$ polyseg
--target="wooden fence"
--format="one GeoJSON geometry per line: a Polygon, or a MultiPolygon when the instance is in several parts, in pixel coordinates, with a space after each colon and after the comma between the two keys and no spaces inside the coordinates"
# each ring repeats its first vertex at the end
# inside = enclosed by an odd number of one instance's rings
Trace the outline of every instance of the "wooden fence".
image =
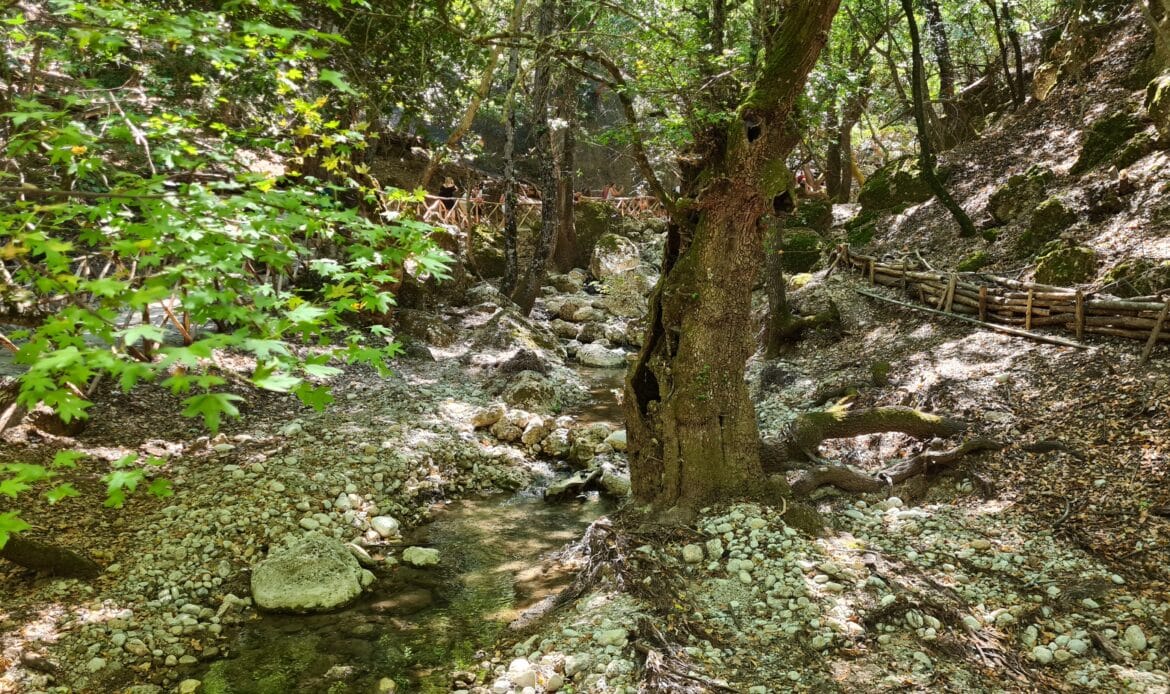
{"type": "MultiPolygon", "coordinates": [[[[408,213],[413,217],[431,224],[452,225],[465,230],[479,223],[503,225],[503,203],[467,197],[455,198],[449,210],[447,206],[453,199],[427,195],[422,202],[397,202],[391,204],[392,209],[408,213]]],[[[601,202],[611,205],[620,215],[628,217],[665,217],[665,211],[656,198],[649,196],[617,197],[606,198],[582,196],[576,200],[601,202]]],[[[517,205],[517,220],[519,225],[539,220],[541,212],[541,200],[520,195],[517,205]]]]}
{"type": "MultiPolygon", "coordinates": [[[[984,323],[1013,326],[1012,334],[1029,333],[1035,327],[1057,328],[1074,334],[1078,343],[1087,333],[1146,340],[1141,360],[1146,361],[1156,342],[1170,342],[1170,333],[1164,329],[1170,307],[1170,298],[1158,295],[1123,299],[1098,292],[1026,282],[979,272],[941,272],[927,267],[919,260],[906,258],[889,261],[853,252],[846,243],[836,249],[836,263],[863,273],[871,284],[902,288],[933,311],[966,315],[984,323]]],[[[1027,334],[1042,340],[1041,335],[1027,334]]]]}

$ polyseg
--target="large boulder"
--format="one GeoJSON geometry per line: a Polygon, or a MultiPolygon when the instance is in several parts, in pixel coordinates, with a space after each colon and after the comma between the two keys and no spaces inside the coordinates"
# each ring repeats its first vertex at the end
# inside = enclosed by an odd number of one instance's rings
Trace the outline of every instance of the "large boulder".
{"type": "Polygon", "coordinates": [[[929,187],[921,177],[921,172],[914,157],[906,157],[890,163],[873,173],[861,188],[858,198],[863,210],[892,210],[927,201],[934,195],[929,187]]]}
{"type": "Polygon", "coordinates": [[[1154,123],[1163,144],[1170,144],[1170,71],[1157,77],[1150,82],[1146,90],[1145,108],[1149,117],[1154,123]]]}
{"type": "Polygon", "coordinates": [[[991,194],[988,205],[988,211],[997,222],[1004,224],[1013,222],[1020,218],[1042,198],[1047,188],[1056,179],[1054,174],[1050,169],[1037,165],[1020,174],[1016,174],[1008,178],[1007,182],[991,194]]]}
{"type": "Polygon", "coordinates": [[[525,370],[521,371],[510,378],[502,394],[503,399],[509,406],[519,408],[533,412],[549,413],[560,409],[561,403],[556,387],[550,379],[538,372],[525,370]]]}
{"type": "Polygon", "coordinates": [[[1080,246],[1067,246],[1054,249],[1039,257],[1035,275],[1036,281],[1042,284],[1061,286],[1067,286],[1085,283],[1093,279],[1096,273],[1097,259],[1095,251],[1091,248],[1080,246]]]}
{"type": "Polygon", "coordinates": [[[578,267],[587,267],[595,246],[600,238],[604,235],[615,231],[620,228],[622,220],[621,216],[613,206],[605,202],[589,200],[580,200],[574,207],[574,228],[578,244],[578,255],[573,264],[578,267]]]}
{"type": "Polygon", "coordinates": [[[1036,207],[1027,229],[1020,238],[1017,247],[1021,256],[1028,256],[1035,252],[1051,241],[1058,239],[1062,233],[1077,221],[1077,215],[1066,207],[1062,201],[1053,197],[1036,207]]]}
{"type": "Polygon", "coordinates": [[[372,573],[362,568],[345,544],[338,540],[315,533],[301,537],[284,547],[274,551],[253,569],[251,579],[252,596],[258,608],[271,611],[302,613],[330,611],[344,606],[360,595],[375,579],[372,573]]]}
{"type": "Polygon", "coordinates": [[[795,211],[790,215],[786,225],[791,228],[807,228],[819,233],[825,233],[831,228],[833,221],[833,204],[826,198],[806,198],[800,200],[795,211]]]}
{"type": "Polygon", "coordinates": [[[457,335],[454,329],[444,323],[441,317],[429,312],[412,309],[399,309],[395,314],[399,332],[420,342],[439,347],[448,347],[457,340],[457,335]]]}
{"type": "Polygon", "coordinates": [[[805,273],[810,271],[819,262],[823,246],[823,238],[812,229],[808,228],[792,228],[784,230],[780,245],[782,255],[780,262],[785,272],[792,274],[805,273]]]}
{"type": "Polygon", "coordinates": [[[611,277],[623,275],[637,268],[641,261],[639,251],[636,245],[628,239],[614,234],[607,233],[598,239],[593,249],[589,265],[590,272],[597,280],[604,280],[611,277]]]}
{"type": "Polygon", "coordinates": [[[1170,287],[1170,261],[1162,261],[1146,258],[1136,258],[1119,263],[1109,270],[1102,279],[1103,286],[1105,290],[1120,297],[1127,298],[1153,295],[1170,287]]]}
{"type": "Polygon", "coordinates": [[[624,367],[626,363],[625,353],[620,350],[610,349],[595,343],[581,345],[577,350],[575,356],[578,361],[585,365],[606,368],[617,368],[624,367]]]}
{"type": "MultiPolygon", "coordinates": [[[[1099,165],[1106,163],[1117,163],[1119,153],[1123,152],[1134,137],[1146,127],[1137,116],[1125,110],[1120,110],[1096,120],[1085,129],[1081,153],[1070,171],[1074,175],[1081,174],[1099,165]]],[[[1133,152],[1127,152],[1118,168],[1123,168],[1130,163],[1123,160],[1133,158],[1133,152]]]]}

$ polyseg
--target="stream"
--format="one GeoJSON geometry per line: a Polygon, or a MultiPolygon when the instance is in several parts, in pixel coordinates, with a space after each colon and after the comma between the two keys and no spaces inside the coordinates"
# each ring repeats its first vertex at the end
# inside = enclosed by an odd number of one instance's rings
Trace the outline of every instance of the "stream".
{"type": "MultiPolygon", "coordinates": [[[[433,521],[407,534],[405,544],[437,548],[442,558],[439,567],[420,570],[401,564],[389,572],[380,572],[375,588],[343,611],[319,615],[262,614],[245,624],[229,650],[230,657],[213,662],[201,678],[208,694],[283,694],[287,692],[376,692],[384,677],[394,681],[399,692],[449,692],[451,671],[471,669],[487,655],[501,632],[526,609],[555,594],[571,580],[571,573],[558,569],[549,556],[580,537],[588,525],[617,506],[594,492],[576,501],[558,504],[545,503],[540,492],[553,478],[547,477],[521,492],[460,500],[436,506],[433,521]]],[[[625,370],[579,369],[590,390],[590,401],[572,412],[581,423],[620,421],[621,413],[613,390],[620,387],[625,370]]]]}

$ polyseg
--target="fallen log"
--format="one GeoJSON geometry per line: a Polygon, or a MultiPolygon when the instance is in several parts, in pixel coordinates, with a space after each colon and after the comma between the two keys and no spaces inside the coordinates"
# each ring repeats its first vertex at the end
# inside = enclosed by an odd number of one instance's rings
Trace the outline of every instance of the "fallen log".
{"type": "Polygon", "coordinates": [[[74,578],[95,578],[103,569],[91,559],[76,551],[54,544],[30,538],[23,535],[14,534],[9,536],[6,543],[0,550],[0,557],[17,565],[42,573],[58,576],[74,578]]]}
{"type": "Polygon", "coordinates": [[[798,473],[791,486],[796,494],[808,494],[820,487],[830,485],[851,493],[870,493],[904,482],[915,476],[931,473],[953,464],[968,454],[988,450],[1002,450],[1005,445],[992,439],[979,437],[965,441],[957,447],[942,451],[926,451],[903,461],[898,462],[875,475],[865,474],[842,465],[822,465],[798,473]]]}

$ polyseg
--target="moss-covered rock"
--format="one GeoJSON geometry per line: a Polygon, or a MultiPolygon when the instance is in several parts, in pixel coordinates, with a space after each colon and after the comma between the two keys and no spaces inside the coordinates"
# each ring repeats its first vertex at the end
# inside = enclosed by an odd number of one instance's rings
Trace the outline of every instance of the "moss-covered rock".
{"type": "Polygon", "coordinates": [[[471,231],[471,262],[474,270],[482,279],[500,277],[504,274],[504,256],[502,235],[499,230],[487,225],[476,225],[471,231]]]}
{"type": "Polygon", "coordinates": [[[1027,229],[1020,238],[1018,245],[1018,251],[1023,257],[1035,252],[1045,244],[1058,238],[1062,232],[1076,222],[1078,216],[1070,210],[1058,199],[1052,198],[1037,206],[1027,229]]]}
{"type": "Polygon", "coordinates": [[[1093,249],[1081,246],[1064,246],[1051,251],[1039,258],[1035,274],[1036,281],[1043,284],[1062,286],[1081,284],[1090,281],[1096,275],[1097,257],[1093,249]]]}
{"type": "Polygon", "coordinates": [[[606,233],[620,233],[623,221],[621,216],[613,206],[603,201],[589,200],[581,200],[574,205],[574,228],[578,243],[578,256],[575,260],[575,267],[587,267],[597,241],[606,233]]]}
{"type": "Polygon", "coordinates": [[[1170,71],[1153,79],[1146,88],[1145,108],[1149,117],[1153,121],[1163,143],[1170,143],[1170,71]]]}
{"type": "Polygon", "coordinates": [[[956,266],[957,271],[962,272],[974,272],[979,270],[988,265],[992,262],[989,254],[985,251],[979,250],[963,258],[956,266]]]}
{"type": "Polygon", "coordinates": [[[786,226],[790,228],[804,228],[811,229],[819,233],[823,233],[829,230],[833,221],[833,210],[831,201],[821,198],[807,198],[801,200],[796,209],[790,216],[786,226]]]}
{"type": "Polygon", "coordinates": [[[785,229],[781,243],[781,264],[785,272],[794,274],[808,272],[819,262],[824,240],[812,229],[803,228],[785,229]]]}
{"type": "Polygon", "coordinates": [[[912,157],[906,157],[890,163],[875,172],[866,181],[859,192],[858,201],[864,210],[888,210],[923,202],[930,199],[933,194],[926,182],[922,180],[921,173],[916,160],[912,157]]]}
{"type": "Polygon", "coordinates": [[[1083,173],[1098,165],[1113,161],[1115,157],[1144,127],[1139,118],[1126,110],[1121,110],[1099,119],[1086,128],[1080,156],[1070,171],[1074,175],[1083,173]]]}
{"type": "Polygon", "coordinates": [[[1170,288],[1170,261],[1161,261],[1145,258],[1138,258],[1121,262],[1110,269],[1103,277],[1104,288],[1111,293],[1124,298],[1151,295],[1170,288]]]}
{"type": "Polygon", "coordinates": [[[851,246],[860,247],[869,243],[875,234],[878,220],[883,212],[879,210],[870,211],[863,211],[856,215],[845,224],[846,240],[851,246]]]}
{"type": "Polygon", "coordinates": [[[988,205],[988,211],[995,220],[1004,224],[1012,222],[1021,217],[1027,210],[1032,209],[1055,179],[1054,173],[1049,169],[1037,165],[1030,168],[1024,173],[1011,176],[1006,183],[991,194],[988,205]]]}

